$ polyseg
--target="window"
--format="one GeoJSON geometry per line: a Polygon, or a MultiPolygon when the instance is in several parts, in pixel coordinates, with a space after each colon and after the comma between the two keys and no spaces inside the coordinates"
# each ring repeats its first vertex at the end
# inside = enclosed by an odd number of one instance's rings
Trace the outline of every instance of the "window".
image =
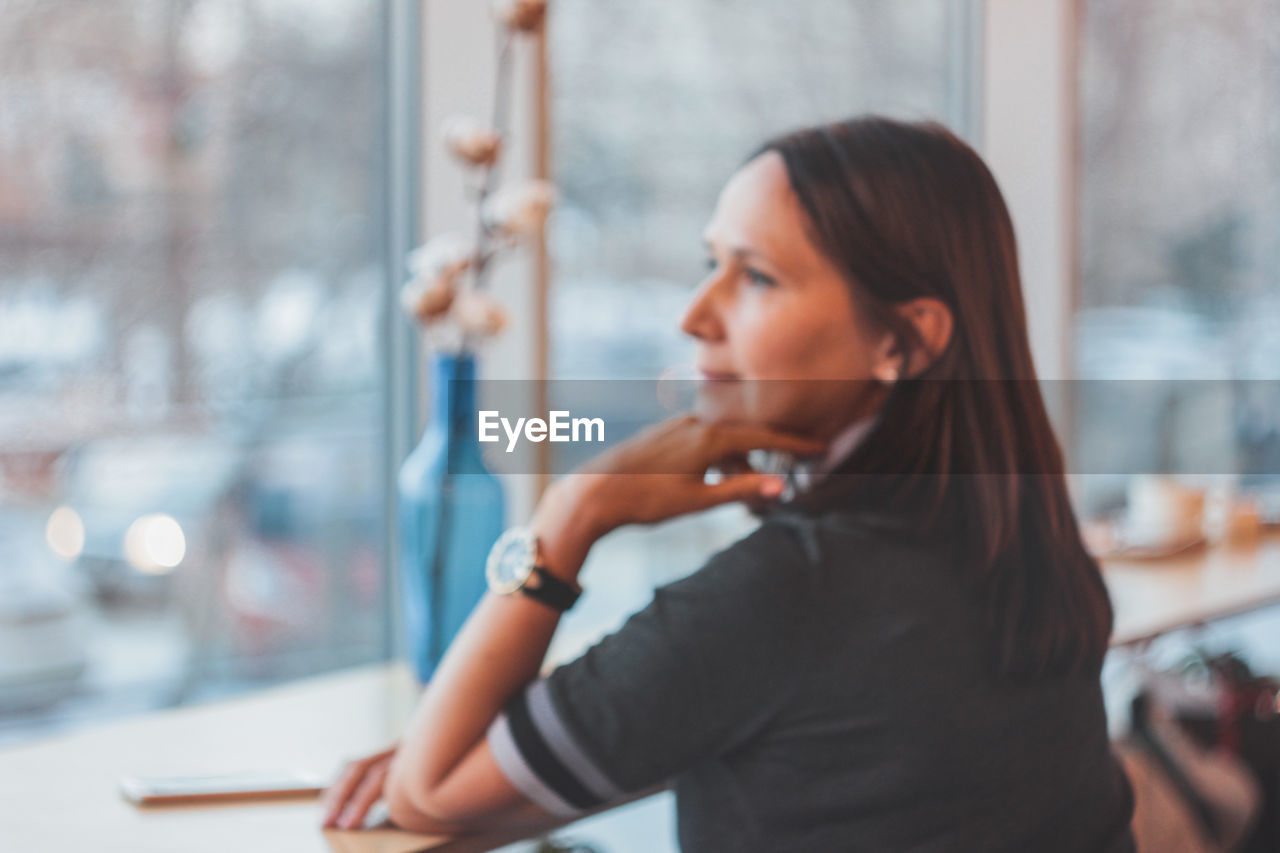
{"type": "Polygon", "coordinates": [[[1103,511],[1119,500],[1125,477],[1105,472],[1152,469],[1198,475],[1241,475],[1242,487],[1273,486],[1280,464],[1280,395],[1273,380],[1280,378],[1280,119],[1273,108],[1280,93],[1280,8],[1264,0],[1234,0],[1210,4],[1181,0],[1083,0],[1080,78],[1081,187],[1080,208],[1081,275],[1076,326],[1077,375],[1086,380],[1132,380],[1081,383],[1075,453],[1086,472],[1086,508],[1103,511]]]}
{"type": "MultiPolygon", "coordinates": [[[[968,46],[961,37],[969,4],[936,0],[815,0],[786,4],[736,4],[667,0],[639,4],[612,0],[556,0],[549,17],[548,44],[553,177],[562,195],[547,235],[552,262],[550,359],[553,379],[654,379],[669,367],[691,363],[693,349],[678,328],[678,317],[703,272],[702,230],[711,215],[719,190],[743,158],[768,135],[795,127],[872,110],[910,119],[949,119],[963,131],[972,117],[965,114],[971,80],[962,78],[968,46]]],[[[550,655],[573,657],[577,649],[644,601],[654,586],[696,569],[710,552],[742,536],[753,522],[745,510],[730,507],[697,518],[675,520],[655,530],[624,530],[599,543],[585,569],[583,602],[565,618],[550,655]]]]}
{"type": "Polygon", "coordinates": [[[383,657],[389,653],[383,540],[384,409],[378,311],[388,289],[383,254],[386,229],[386,4],[344,0],[131,0],[106,4],[47,0],[0,6],[0,553],[0,738],[14,738],[70,720],[165,705],[383,657]]]}

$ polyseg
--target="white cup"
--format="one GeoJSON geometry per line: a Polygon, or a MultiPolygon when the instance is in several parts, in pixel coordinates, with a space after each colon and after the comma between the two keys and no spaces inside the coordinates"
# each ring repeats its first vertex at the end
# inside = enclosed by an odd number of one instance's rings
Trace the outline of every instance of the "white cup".
{"type": "Polygon", "coordinates": [[[1155,545],[1187,541],[1203,536],[1206,494],[1204,490],[1187,485],[1167,476],[1141,475],[1132,478],[1128,484],[1128,508],[1125,529],[1125,538],[1128,543],[1138,545],[1155,545]]]}

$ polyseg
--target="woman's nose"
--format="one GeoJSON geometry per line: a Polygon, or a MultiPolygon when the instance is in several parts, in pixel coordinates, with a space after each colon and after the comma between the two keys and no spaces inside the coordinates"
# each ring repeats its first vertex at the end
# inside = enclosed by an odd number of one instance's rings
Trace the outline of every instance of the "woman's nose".
{"type": "Polygon", "coordinates": [[[711,275],[701,284],[681,318],[680,326],[683,332],[700,340],[718,340],[724,336],[724,326],[721,316],[722,309],[717,277],[711,275]]]}

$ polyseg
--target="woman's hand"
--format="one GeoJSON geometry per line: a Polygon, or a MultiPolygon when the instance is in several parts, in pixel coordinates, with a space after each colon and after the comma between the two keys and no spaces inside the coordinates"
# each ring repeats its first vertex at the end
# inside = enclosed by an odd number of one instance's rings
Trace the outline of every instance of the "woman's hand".
{"type": "Polygon", "coordinates": [[[702,421],[690,414],[658,423],[595,458],[566,479],[572,482],[557,493],[544,496],[544,502],[573,500],[577,505],[572,509],[539,506],[538,515],[586,515],[596,539],[624,524],[650,524],[735,501],[751,502],[778,497],[784,484],[777,475],[737,472],[748,471],[745,461],[750,449],[780,450],[799,455],[820,455],[826,448],[822,442],[757,426],[702,421]],[[727,475],[717,484],[704,483],[706,471],[714,466],[727,475]]]}
{"type": "Polygon", "coordinates": [[[826,448],[822,442],[758,426],[703,421],[689,414],[658,423],[590,461],[579,473],[594,481],[590,487],[592,513],[607,531],[630,523],[651,524],[726,503],[778,497],[784,485],[779,477],[768,474],[732,472],[747,471],[746,456],[751,449],[779,450],[799,455],[820,455],[826,448]],[[703,482],[708,469],[714,466],[727,475],[717,484],[703,482]]]}
{"type": "Polygon", "coordinates": [[[392,747],[381,752],[347,764],[334,783],[323,793],[322,804],[324,815],[322,825],[326,828],[351,829],[361,827],[371,807],[381,798],[391,762],[398,747],[392,747]]]}

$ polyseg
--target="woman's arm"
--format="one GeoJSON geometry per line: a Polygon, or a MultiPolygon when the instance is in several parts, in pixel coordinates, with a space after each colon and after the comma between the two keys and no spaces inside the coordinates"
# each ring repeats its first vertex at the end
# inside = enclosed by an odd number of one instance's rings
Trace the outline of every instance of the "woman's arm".
{"type": "MultiPolygon", "coordinates": [[[[484,737],[489,726],[512,696],[536,677],[561,614],[528,596],[486,594],[451,644],[421,698],[408,731],[390,765],[385,792],[393,821],[408,828],[445,826],[464,830],[493,827],[517,811],[528,812],[530,804],[499,769],[484,737]]],[[[703,480],[707,467],[742,458],[753,447],[814,454],[823,451],[823,443],[753,427],[705,424],[691,417],[679,417],[655,426],[592,461],[583,471],[556,482],[544,495],[531,522],[547,569],[562,579],[574,583],[593,542],[611,530],[628,523],[653,523],[728,502],[777,497],[783,485],[776,477],[745,473],[708,486],[703,480]]]]}
{"type": "MultiPolygon", "coordinates": [[[[407,826],[417,815],[458,826],[481,822],[492,827],[499,814],[530,805],[504,778],[484,743],[485,730],[514,693],[536,678],[561,614],[525,595],[502,595],[486,593],[447,650],[424,693],[390,768],[386,794],[394,822],[407,826]]],[[[553,483],[541,500],[530,526],[538,537],[542,564],[559,578],[574,584],[588,552],[601,533],[587,492],[592,480],[570,477],[553,483]]]]}

